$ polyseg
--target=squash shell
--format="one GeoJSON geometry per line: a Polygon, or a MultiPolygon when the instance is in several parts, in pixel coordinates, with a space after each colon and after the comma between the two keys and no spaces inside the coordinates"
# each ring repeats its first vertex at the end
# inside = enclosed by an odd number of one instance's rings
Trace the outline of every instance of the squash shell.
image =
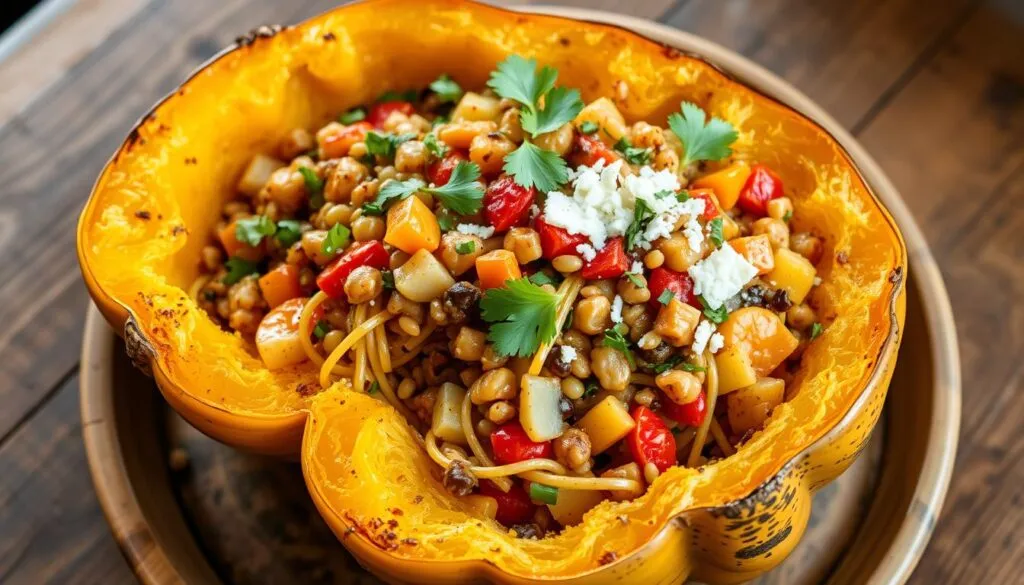
{"type": "Polygon", "coordinates": [[[316,506],[342,542],[371,571],[393,582],[457,583],[478,579],[507,583],[553,581],[569,583],[678,582],[688,577],[715,584],[748,581],[782,561],[802,536],[810,514],[811,494],[846,469],[860,452],[879,416],[898,349],[905,308],[906,249],[895,223],[867,187],[839,145],[824,130],[788,108],[733,81],[706,62],[615,27],[515,12],[458,0],[377,0],[336,9],[293,28],[262,27],[205,65],[140,121],[99,177],[78,226],[78,255],[89,293],[113,327],[124,335],[132,361],[152,374],[169,404],[199,429],[222,442],[261,452],[301,457],[305,479],[316,506]],[[768,163],[781,175],[796,203],[795,229],[813,229],[826,238],[826,260],[819,266],[824,282],[811,299],[820,313],[835,318],[820,340],[810,346],[785,402],[735,456],[699,469],[670,469],[640,498],[630,502],[604,502],[586,514],[583,523],[542,541],[519,540],[446,493],[417,433],[389,406],[342,383],[315,394],[316,370],[310,363],[276,373],[263,369],[250,343],[208,320],[186,291],[197,275],[199,253],[242,168],[252,155],[267,151],[290,128],[323,125],[335,112],[371,100],[385,90],[423,86],[445,71],[467,87],[482,86],[495,62],[513,51],[559,68],[561,84],[579,88],[586,100],[611,97],[627,119],[661,123],[685,98],[730,121],[741,130],[734,158],[768,163]]]}

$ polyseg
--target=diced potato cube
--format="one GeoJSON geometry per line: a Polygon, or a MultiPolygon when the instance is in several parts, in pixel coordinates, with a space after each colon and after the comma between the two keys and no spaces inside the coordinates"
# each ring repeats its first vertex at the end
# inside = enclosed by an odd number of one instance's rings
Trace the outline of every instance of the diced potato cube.
{"type": "Polygon", "coordinates": [[[522,378],[520,398],[520,422],[527,435],[533,442],[546,442],[558,437],[562,434],[564,425],[559,408],[561,393],[560,381],[556,378],[527,375],[522,378]]]}
{"type": "Polygon", "coordinates": [[[613,396],[608,396],[597,404],[578,422],[577,426],[589,436],[591,443],[591,452],[596,455],[604,451],[626,436],[635,426],[635,422],[629,414],[624,403],[613,396]]]}
{"type": "Polygon", "coordinates": [[[563,526],[572,526],[581,522],[585,513],[603,501],[603,495],[601,491],[595,490],[573,490],[559,489],[557,504],[548,505],[549,510],[554,518],[563,526]]]}
{"type": "Polygon", "coordinates": [[[769,378],[762,378],[752,385],[738,390],[727,397],[728,419],[733,432],[742,433],[762,427],[774,408],[783,402],[784,396],[784,383],[781,379],[769,378]]]}
{"type": "Polygon", "coordinates": [[[718,385],[719,394],[725,394],[752,384],[757,380],[757,375],[751,364],[750,357],[743,350],[741,346],[735,345],[719,352],[715,357],[719,381],[718,385]]]}
{"type": "Polygon", "coordinates": [[[404,297],[417,302],[429,302],[440,295],[456,282],[438,259],[425,249],[420,249],[407,261],[401,266],[394,270],[395,287],[404,297]]]}
{"type": "Polygon", "coordinates": [[[452,112],[451,121],[497,121],[502,113],[499,107],[499,101],[497,98],[484,96],[474,92],[466,92],[452,112]]]}
{"type": "Polygon", "coordinates": [[[732,312],[725,322],[717,330],[723,337],[723,352],[734,346],[738,346],[743,353],[749,356],[750,362],[758,376],[765,376],[783,362],[797,347],[798,341],[775,312],[759,307],[745,307],[732,312]]]}
{"type": "Polygon", "coordinates": [[[437,394],[433,415],[431,430],[438,439],[452,443],[468,444],[463,430],[462,423],[461,410],[466,391],[462,388],[452,383],[443,383],[437,394]]]}
{"type": "Polygon", "coordinates": [[[303,297],[286,301],[273,309],[261,320],[255,336],[255,340],[258,352],[266,367],[271,370],[278,369],[303,362],[307,357],[302,345],[298,325],[300,316],[306,301],[303,297]]]}
{"type": "Polygon", "coordinates": [[[773,251],[770,239],[767,234],[756,235],[733,239],[728,242],[733,248],[758,270],[759,275],[767,274],[773,270],[775,265],[773,251]]]}
{"type": "Polygon", "coordinates": [[[816,273],[814,266],[805,258],[797,253],[785,248],[781,248],[775,251],[774,260],[774,269],[768,273],[766,278],[773,286],[786,290],[791,301],[795,304],[802,303],[812,287],[816,273]]]}
{"type": "Polygon", "coordinates": [[[274,171],[285,166],[283,162],[274,158],[264,155],[258,154],[253,157],[243,172],[237,185],[238,191],[250,197],[255,197],[267,182],[274,171]]]}
{"type": "Polygon", "coordinates": [[[627,133],[627,127],[623,116],[612,101],[606,97],[601,97],[584,107],[572,123],[577,127],[588,121],[598,125],[599,129],[595,135],[608,145],[612,146],[627,133]]]}

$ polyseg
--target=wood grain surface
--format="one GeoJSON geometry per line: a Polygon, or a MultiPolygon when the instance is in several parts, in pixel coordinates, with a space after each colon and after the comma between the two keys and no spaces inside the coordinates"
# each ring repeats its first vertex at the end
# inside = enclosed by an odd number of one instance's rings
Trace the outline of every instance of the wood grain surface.
{"type": "MultiPolygon", "coordinates": [[[[947,281],[960,334],[965,386],[962,434],[956,474],[933,540],[913,578],[914,583],[1019,583],[1024,547],[1024,369],[1024,229],[1024,10],[1019,0],[850,0],[842,2],[791,0],[633,0],[629,2],[574,2],[660,20],[706,37],[753,58],[800,87],[861,139],[899,188],[929,240],[947,281]]],[[[4,87],[0,123],[0,275],[0,425],[0,583],[130,583],[133,578],[111,538],[93,494],[81,446],[77,398],[77,372],[86,294],[78,274],[74,250],[74,223],[96,175],[136,118],[196,66],[238,35],[259,24],[296,21],[336,4],[328,0],[228,0],[212,3],[196,0],[80,0],[89,23],[83,34],[71,8],[0,65],[0,86],[4,87]]]]}

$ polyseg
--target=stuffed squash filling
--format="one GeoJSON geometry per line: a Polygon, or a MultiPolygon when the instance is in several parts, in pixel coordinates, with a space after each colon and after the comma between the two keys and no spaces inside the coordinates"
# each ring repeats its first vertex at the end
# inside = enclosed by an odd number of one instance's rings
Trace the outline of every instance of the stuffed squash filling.
{"type": "Polygon", "coordinates": [[[423,89],[383,95],[377,102],[347,111],[315,132],[296,127],[274,152],[255,156],[238,181],[238,197],[223,206],[223,218],[202,255],[202,275],[192,288],[198,304],[225,327],[253,340],[264,365],[274,370],[308,361],[318,367],[321,388],[347,378],[355,391],[379,395],[418,428],[446,489],[524,537],[538,537],[576,522],[602,499],[634,499],[671,466],[699,466],[734,453],[781,403],[804,348],[824,329],[808,300],[824,248],[820,237],[788,228],[795,209],[780,178],[765,164],[733,158],[734,128],[691,103],[682,103],[662,127],[644,122],[627,123],[612,101],[603,97],[585,105],[577,90],[556,85],[557,71],[513,55],[497,65],[486,87],[472,93],[444,75],[423,89]]]}

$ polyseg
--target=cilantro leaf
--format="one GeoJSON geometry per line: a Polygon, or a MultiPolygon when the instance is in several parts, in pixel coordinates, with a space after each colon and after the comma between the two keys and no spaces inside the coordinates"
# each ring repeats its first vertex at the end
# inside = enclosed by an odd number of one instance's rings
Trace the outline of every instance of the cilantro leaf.
{"type": "Polygon", "coordinates": [[[657,298],[658,302],[663,305],[668,305],[674,297],[674,293],[670,289],[666,288],[657,298]]]}
{"type": "Polygon", "coordinates": [[[591,135],[597,133],[599,129],[599,125],[592,121],[588,120],[579,125],[579,131],[586,135],[591,135]]]}
{"type": "Polygon", "coordinates": [[[652,365],[651,369],[657,374],[663,373],[672,369],[678,366],[680,370],[691,372],[699,372],[706,371],[706,368],[695,364],[683,361],[683,357],[678,355],[674,355],[661,364],[652,365]]]}
{"type": "Polygon", "coordinates": [[[392,180],[386,182],[379,192],[374,201],[364,204],[362,208],[364,213],[371,215],[383,215],[389,206],[394,203],[406,198],[424,187],[424,182],[418,179],[412,178],[404,181],[392,180]]]}
{"type": "Polygon", "coordinates": [[[553,340],[557,333],[555,323],[556,313],[559,297],[555,294],[544,290],[525,278],[507,281],[505,287],[487,289],[480,302],[481,313],[484,320],[491,324],[487,339],[492,342],[498,355],[525,357],[533,355],[542,344],[553,340]]]}
{"type": "Polygon", "coordinates": [[[491,73],[487,86],[494,90],[501,97],[511,99],[529,107],[533,107],[540,97],[552,89],[559,73],[554,69],[546,66],[537,71],[537,62],[533,59],[528,60],[514,53],[498,64],[496,70],[491,73]]]}
{"type": "Polygon", "coordinates": [[[319,320],[313,330],[313,335],[318,339],[322,340],[332,329],[329,323],[325,320],[319,320]]]}
{"type": "Polygon", "coordinates": [[[477,182],[481,174],[479,166],[473,162],[459,161],[452,172],[449,181],[441,187],[423,189],[427,192],[439,198],[445,207],[459,214],[466,215],[471,215],[480,210],[484,193],[484,189],[481,184],[477,182]]]}
{"type": "Polygon", "coordinates": [[[368,156],[380,156],[384,158],[394,158],[397,149],[399,145],[416,137],[414,134],[408,133],[397,135],[389,133],[380,134],[371,130],[366,136],[365,141],[368,156]]]}
{"type": "Polygon", "coordinates": [[[722,217],[716,217],[708,223],[709,238],[716,248],[720,248],[724,242],[723,228],[724,222],[722,217]]]}
{"type": "Polygon", "coordinates": [[[409,102],[416,101],[419,97],[419,91],[412,89],[403,91],[389,90],[384,92],[377,98],[376,102],[381,103],[385,102],[404,101],[409,102]]]}
{"type": "Polygon", "coordinates": [[[653,211],[643,199],[637,198],[635,201],[634,216],[632,221],[625,233],[625,249],[630,250],[634,248],[637,243],[637,238],[645,231],[648,224],[655,215],[653,211]]]}
{"type": "Polygon", "coordinates": [[[528,277],[532,283],[538,286],[549,284],[553,286],[559,286],[561,279],[554,277],[546,272],[542,271],[538,271],[528,277]]]}
{"type": "Polygon", "coordinates": [[[784,222],[788,223],[791,221],[793,214],[792,210],[787,210],[782,219],[784,222]]]}
{"type": "Polygon", "coordinates": [[[372,395],[379,391],[380,390],[380,386],[379,382],[375,380],[371,384],[367,390],[367,394],[372,395]]]}
{"type": "Polygon", "coordinates": [[[440,159],[447,153],[448,149],[447,145],[443,142],[438,141],[436,136],[432,131],[424,136],[423,141],[425,148],[435,157],[440,159]]]}
{"type": "Polygon", "coordinates": [[[728,308],[723,304],[717,309],[711,309],[710,307],[701,294],[697,297],[703,308],[703,314],[707,319],[716,324],[722,324],[728,317],[728,308]]]}
{"type": "Polygon", "coordinates": [[[350,230],[345,226],[339,223],[334,225],[327,233],[326,237],[323,241],[321,246],[322,252],[326,255],[332,255],[346,247],[349,242],[351,234],[350,230]]]}
{"type": "Polygon", "coordinates": [[[476,242],[472,240],[466,240],[468,241],[461,242],[456,245],[456,252],[461,255],[472,254],[476,249],[476,242]]]}
{"type": "Polygon", "coordinates": [[[366,115],[366,110],[361,107],[354,107],[339,115],[338,119],[340,123],[348,125],[365,119],[366,115]]]}
{"type": "Polygon", "coordinates": [[[442,208],[436,215],[438,222],[438,224],[442,232],[448,232],[454,230],[459,220],[446,208],[442,208]]]}
{"type": "Polygon", "coordinates": [[[822,334],[824,327],[818,321],[812,324],[810,331],[810,338],[811,340],[815,339],[822,334]]]}
{"type": "Polygon", "coordinates": [[[437,115],[431,122],[431,128],[433,129],[437,127],[450,121],[449,117],[446,115],[437,115]]]}
{"type": "Polygon", "coordinates": [[[302,166],[297,169],[303,177],[306,190],[309,197],[309,202],[311,209],[316,210],[323,206],[325,202],[323,197],[324,181],[319,176],[313,168],[302,166]]]}
{"type": "Polygon", "coordinates": [[[234,256],[226,261],[225,265],[227,272],[222,279],[223,284],[231,285],[236,283],[247,275],[259,273],[259,263],[250,261],[234,256]]]}
{"type": "Polygon", "coordinates": [[[631,368],[635,368],[635,360],[629,346],[629,341],[625,338],[621,332],[614,328],[606,329],[601,343],[603,346],[618,350],[626,356],[631,368]]]}
{"type": "Polygon", "coordinates": [[[542,192],[549,192],[557,189],[568,180],[568,169],[565,161],[555,152],[542,149],[528,142],[524,142],[519,148],[505,157],[504,170],[513,176],[516,183],[526,188],[533,187],[542,192]]]}
{"type": "Polygon", "coordinates": [[[395,284],[394,275],[391,270],[383,270],[382,273],[382,282],[384,290],[395,290],[395,284]]]}
{"type": "Polygon", "coordinates": [[[688,191],[683,190],[675,194],[676,198],[680,203],[684,203],[691,198],[688,191]]]}
{"type": "Polygon", "coordinates": [[[583,398],[587,398],[595,395],[599,392],[600,388],[599,384],[593,379],[589,379],[585,384],[585,390],[582,396],[583,398]]]}
{"type": "Polygon", "coordinates": [[[264,237],[274,235],[276,231],[276,227],[273,221],[267,216],[259,215],[238,220],[235,224],[235,238],[251,246],[256,246],[262,241],[264,237]]]}
{"type": "Polygon", "coordinates": [[[447,74],[441,74],[438,78],[429,85],[430,90],[436,94],[442,103],[453,103],[458,101],[462,96],[464,92],[460,85],[449,77],[447,74]]]}
{"type": "Polygon", "coordinates": [[[297,220],[281,220],[277,222],[277,227],[274,236],[278,241],[282,247],[286,248],[290,246],[301,239],[301,222],[297,220]]]}
{"type": "Polygon", "coordinates": [[[534,136],[556,130],[574,119],[584,106],[578,90],[559,87],[550,90],[544,97],[544,107],[535,106],[523,109],[520,118],[523,130],[534,136]]]}
{"type": "Polygon", "coordinates": [[[614,149],[621,154],[626,161],[631,164],[641,166],[649,163],[652,156],[652,150],[648,148],[633,147],[627,137],[623,136],[614,144],[614,149]]]}
{"type": "Polygon", "coordinates": [[[720,160],[732,154],[730,146],[737,138],[738,134],[733,126],[720,118],[714,117],[705,123],[706,117],[705,111],[695,104],[688,102],[681,102],[681,113],[672,113],[668,119],[669,127],[683,143],[685,152],[681,164],[684,167],[694,162],[705,160],[720,160]]]}
{"type": "Polygon", "coordinates": [[[635,287],[640,288],[647,288],[646,282],[644,280],[640,275],[633,273],[626,273],[625,276],[635,287]]]}

